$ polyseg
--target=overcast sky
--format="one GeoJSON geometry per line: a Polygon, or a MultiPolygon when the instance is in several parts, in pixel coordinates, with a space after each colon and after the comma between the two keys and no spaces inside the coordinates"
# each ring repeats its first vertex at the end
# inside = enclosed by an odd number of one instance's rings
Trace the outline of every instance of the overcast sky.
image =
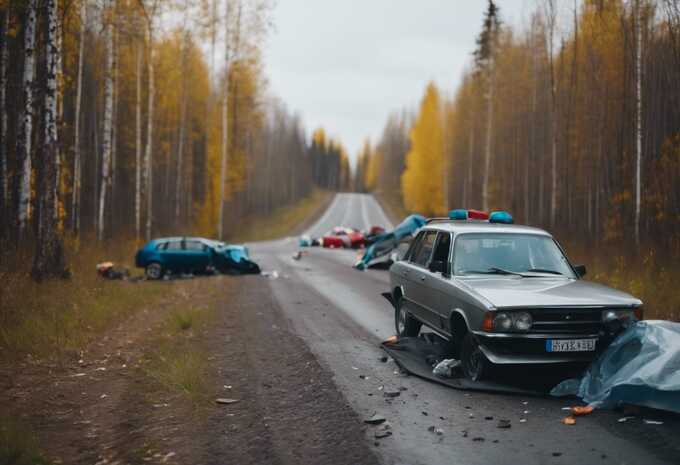
{"type": "MultiPolygon", "coordinates": [[[[265,50],[265,66],[271,92],[285,102],[290,109],[300,114],[308,130],[323,126],[329,134],[341,140],[353,160],[366,136],[376,142],[390,112],[406,107],[416,108],[428,81],[434,80],[444,93],[452,94],[457,87],[464,69],[470,62],[476,37],[481,29],[485,0],[278,0],[273,16],[275,27],[265,50]]],[[[503,22],[523,25],[535,5],[535,0],[498,0],[503,22]]]]}

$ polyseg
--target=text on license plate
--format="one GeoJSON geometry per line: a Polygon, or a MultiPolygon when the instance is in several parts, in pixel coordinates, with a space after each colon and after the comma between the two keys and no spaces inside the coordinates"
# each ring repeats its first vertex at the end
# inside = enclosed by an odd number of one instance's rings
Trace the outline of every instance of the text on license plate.
{"type": "Polygon", "coordinates": [[[596,339],[574,339],[556,340],[550,339],[546,341],[546,352],[580,352],[595,351],[596,339]]]}

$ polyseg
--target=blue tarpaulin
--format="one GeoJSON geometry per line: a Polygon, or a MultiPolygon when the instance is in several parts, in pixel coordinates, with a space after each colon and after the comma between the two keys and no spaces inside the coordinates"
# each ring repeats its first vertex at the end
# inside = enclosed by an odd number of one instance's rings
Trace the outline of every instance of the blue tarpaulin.
{"type": "Polygon", "coordinates": [[[590,405],[599,408],[612,408],[621,403],[633,404],[680,413],[680,324],[668,321],[652,320],[638,322],[619,335],[612,343],[591,365],[581,379],[569,379],[556,386],[550,393],[555,396],[575,395],[590,405]]]}
{"type": "Polygon", "coordinates": [[[376,260],[388,254],[397,247],[400,241],[415,234],[426,222],[426,218],[418,214],[412,214],[404,219],[400,224],[391,231],[380,234],[375,238],[373,244],[367,248],[363,256],[354,266],[359,269],[364,269],[370,265],[376,260]]]}

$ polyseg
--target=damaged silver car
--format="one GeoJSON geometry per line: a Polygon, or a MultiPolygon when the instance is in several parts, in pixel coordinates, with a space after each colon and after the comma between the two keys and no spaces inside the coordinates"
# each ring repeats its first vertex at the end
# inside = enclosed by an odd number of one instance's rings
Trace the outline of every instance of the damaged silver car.
{"type": "Polygon", "coordinates": [[[390,268],[390,291],[395,310],[395,326],[399,336],[416,336],[423,325],[452,342],[466,376],[474,380],[485,378],[499,365],[527,364],[590,363],[629,324],[642,318],[642,302],[629,294],[582,279],[586,272],[585,265],[571,265],[558,244],[549,233],[540,229],[512,224],[512,217],[506,212],[487,213],[471,210],[453,210],[447,218],[430,220],[419,232],[403,259],[390,268]]]}

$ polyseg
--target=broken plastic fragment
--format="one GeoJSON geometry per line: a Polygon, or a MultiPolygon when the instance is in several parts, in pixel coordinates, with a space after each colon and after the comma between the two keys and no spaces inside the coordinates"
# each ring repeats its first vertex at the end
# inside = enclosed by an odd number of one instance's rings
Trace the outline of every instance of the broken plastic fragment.
{"type": "Polygon", "coordinates": [[[643,419],[643,421],[645,424],[654,425],[662,425],[663,423],[663,421],[653,420],[643,419]]]}
{"type": "Polygon", "coordinates": [[[385,422],[386,421],[385,417],[377,413],[374,413],[372,417],[369,418],[364,420],[364,424],[365,423],[373,425],[377,425],[385,422]]]}
{"type": "Polygon", "coordinates": [[[589,406],[573,406],[571,409],[572,414],[575,416],[580,416],[587,415],[593,412],[594,408],[592,406],[588,405],[589,406]]]}
{"type": "Polygon", "coordinates": [[[573,425],[576,423],[576,419],[572,416],[566,416],[562,421],[563,424],[568,425],[573,425]]]}

